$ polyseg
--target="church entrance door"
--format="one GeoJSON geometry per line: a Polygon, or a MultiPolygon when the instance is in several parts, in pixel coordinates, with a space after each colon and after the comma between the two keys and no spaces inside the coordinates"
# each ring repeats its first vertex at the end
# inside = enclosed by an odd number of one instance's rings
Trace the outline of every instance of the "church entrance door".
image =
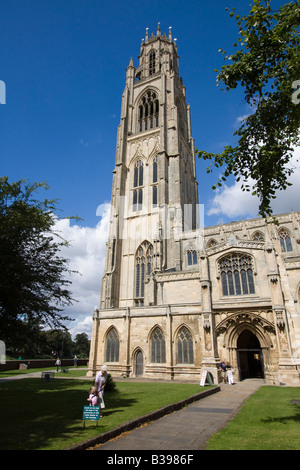
{"type": "Polygon", "coordinates": [[[237,356],[238,366],[240,374],[240,381],[248,378],[264,378],[263,356],[261,347],[258,339],[252,332],[248,330],[244,330],[240,335],[238,339],[237,346],[237,356]]]}
{"type": "Polygon", "coordinates": [[[143,354],[141,350],[140,350],[136,353],[135,360],[135,368],[136,376],[142,376],[144,371],[144,365],[143,354]]]}

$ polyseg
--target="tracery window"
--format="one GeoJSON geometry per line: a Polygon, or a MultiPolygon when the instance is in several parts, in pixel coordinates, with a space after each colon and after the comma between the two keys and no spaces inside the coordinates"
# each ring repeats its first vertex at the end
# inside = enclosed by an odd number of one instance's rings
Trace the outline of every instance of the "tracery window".
{"type": "Polygon", "coordinates": [[[106,339],[106,362],[119,362],[119,337],[116,329],[113,326],[109,332],[106,339]]]}
{"type": "Polygon", "coordinates": [[[142,98],[140,103],[139,110],[138,118],[139,124],[139,132],[150,130],[159,126],[159,102],[156,93],[152,90],[148,90],[142,98]]]}
{"type": "Polygon", "coordinates": [[[177,362],[180,364],[193,364],[194,362],[193,345],[193,341],[192,336],[190,332],[186,327],[182,327],[179,332],[178,334],[177,343],[177,362]]]}
{"type": "Polygon", "coordinates": [[[281,229],[279,232],[280,242],[281,248],[283,252],[288,252],[292,251],[292,245],[290,236],[287,230],[285,229],[281,229]]]}
{"type": "Polygon", "coordinates": [[[159,327],[156,327],[154,331],[152,332],[151,337],[151,362],[154,363],[165,363],[166,361],[166,357],[165,338],[162,331],[159,327]]]}
{"type": "Polygon", "coordinates": [[[194,249],[188,249],[187,252],[187,262],[188,266],[194,265],[198,264],[197,255],[197,251],[194,249]]]}
{"type": "Polygon", "coordinates": [[[219,268],[221,277],[223,296],[255,294],[255,291],[253,273],[252,260],[250,256],[240,253],[232,253],[222,258],[219,262],[219,268]]]}
{"type": "Polygon", "coordinates": [[[135,259],[136,265],[135,264],[136,271],[135,276],[135,305],[144,305],[144,289],[145,279],[146,275],[150,275],[152,270],[153,247],[148,241],[144,241],[137,250],[135,259]]]}
{"type": "Polygon", "coordinates": [[[263,234],[260,232],[255,232],[252,237],[252,240],[259,241],[265,241],[263,234]]]}
{"type": "Polygon", "coordinates": [[[134,170],[134,178],[133,187],[137,189],[133,189],[133,211],[141,210],[142,209],[143,199],[143,165],[142,161],[139,160],[135,165],[134,170]]]}

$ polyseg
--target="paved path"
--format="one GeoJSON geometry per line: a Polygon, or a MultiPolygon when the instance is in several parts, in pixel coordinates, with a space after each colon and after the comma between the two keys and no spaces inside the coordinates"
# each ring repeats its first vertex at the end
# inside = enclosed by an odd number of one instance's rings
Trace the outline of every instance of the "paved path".
{"type": "Polygon", "coordinates": [[[191,404],[179,411],[174,412],[153,422],[129,432],[124,435],[103,444],[95,448],[95,450],[168,450],[190,450],[192,451],[204,449],[207,441],[211,436],[225,425],[237,412],[246,399],[262,386],[265,382],[259,379],[248,379],[233,385],[221,385],[221,391],[191,404]]]}

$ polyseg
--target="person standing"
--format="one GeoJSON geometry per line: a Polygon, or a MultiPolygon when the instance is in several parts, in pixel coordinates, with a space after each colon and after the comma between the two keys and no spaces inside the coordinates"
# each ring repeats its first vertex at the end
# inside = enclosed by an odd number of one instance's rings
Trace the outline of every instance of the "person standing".
{"type": "Polygon", "coordinates": [[[57,368],[57,373],[59,370],[60,365],[61,367],[61,362],[59,358],[58,357],[55,363],[55,364],[57,368]]]}
{"type": "Polygon", "coordinates": [[[228,361],[226,365],[227,375],[227,380],[229,385],[233,385],[234,384],[233,373],[233,369],[229,362],[228,361]]]}
{"type": "Polygon", "coordinates": [[[95,380],[95,385],[100,402],[100,406],[103,410],[104,406],[104,397],[103,399],[104,394],[104,390],[107,380],[107,366],[103,364],[100,370],[97,374],[95,380]]]}
{"type": "Polygon", "coordinates": [[[97,390],[95,386],[92,386],[90,390],[90,392],[89,396],[87,400],[88,401],[90,406],[97,406],[98,402],[98,397],[97,390]]]}
{"type": "Polygon", "coordinates": [[[223,382],[226,383],[227,371],[226,367],[226,363],[224,359],[223,359],[221,363],[220,364],[219,368],[220,368],[222,374],[223,382]]]}

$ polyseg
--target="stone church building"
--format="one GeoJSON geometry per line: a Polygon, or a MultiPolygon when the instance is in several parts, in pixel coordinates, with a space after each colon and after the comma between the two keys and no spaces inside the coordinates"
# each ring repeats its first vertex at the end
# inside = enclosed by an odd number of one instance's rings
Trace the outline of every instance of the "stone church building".
{"type": "Polygon", "coordinates": [[[115,167],[113,173],[110,230],[106,251],[105,269],[101,289],[100,308],[94,311],[88,376],[93,375],[104,362],[113,376],[200,380],[201,371],[207,371],[214,383],[220,383],[219,363],[223,358],[234,366],[236,381],[254,377],[264,378],[268,384],[300,385],[300,211],[277,215],[277,223],[259,218],[205,228],[201,227],[201,208],[198,203],[198,186],[195,167],[194,142],[191,132],[190,106],[186,104],[185,88],[179,74],[177,46],[170,29],[168,35],[162,35],[159,26],[155,35],[149,37],[147,31],[141,45],[138,68],[131,59],[126,71],[126,83],[122,98],[121,119],[118,129],[115,167]]]}

